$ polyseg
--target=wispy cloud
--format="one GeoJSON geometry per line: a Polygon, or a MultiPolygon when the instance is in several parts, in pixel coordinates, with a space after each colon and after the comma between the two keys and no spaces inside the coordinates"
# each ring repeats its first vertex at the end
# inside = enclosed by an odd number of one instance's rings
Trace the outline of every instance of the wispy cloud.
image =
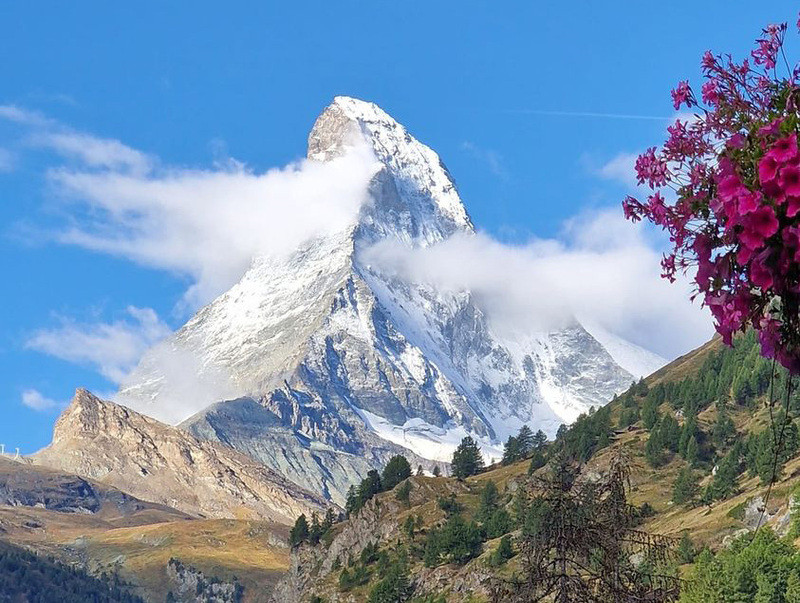
{"type": "Polygon", "coordinates": [[[668,358],[676,356],[706,341],[711,334],[711,325],[707,312],[687,300],[691,284],[685,279],[673,285],[660,278],[659,248],[638,229],[632,228],[615,209],[579,216],[566,222],[561,236],[555,239],[539,239],[517,246],[500,243],[485,234],[453,237],[429,248],[415,249],[387,242],[367,250],[366,262],[409,281],[430,283],[448,290],[469,290],[486,312],[495,328],[510,335],[563,328],[575,317],[604,329],[668,358]]]}
{"type": "Polygon", "coordinates": [[[27,389],[21,393],[21,401],[23,405],[37,412],[45,412],[63,408],[65,404],[44,396],[42,393],[35,389],[27,389]]]}
{"type": "Polygon", "coordinates": [[[608,180],[617,182],[630,190],[634,190],[638,188],[635,169],[635,164],[639,153],[632,153],[622,152],[613,157],[601,166],[595,173],[602,178],[608,180]]]}
{"type": "Polygon", "coordinates": [[[127,317],[113,322],[79,323],[67,318],[61,318],[59,327],[49,329],[42,329],[33,333],[26,341],[26,348],[38,351],[69,362],[89,367],[97,371],[111,382],[117,384],[123,381],[139,360],[144,351],[171,333],[169,326],[159,319],[155,311],[149,308],[138,308],[130,305],[126,311],[127,317]]]}
{"type": "Polygon", "coordinates": [[[481,147],[469,141],[465,141],[461,143],[461,148],[477,160],[486,165],[491,173],[499,178],[504,179],[508,179],[508,173],[504,165],[503,159],[500,153],[494,150],[481,147]]]}
{"type": "Polygon", "coordinates": [[[91,168],[108,168],[114,170],[128,170],[138,173],[146,173],[153,167],[154,159],[145,154],[126,145],[116,140],[101,138],[84,133],[67,131],[58,132],[42,132],[32,135],[29,140],[32,144],[53,150],[65,157],[74,159],[91,168]]]}
{"type": "Polygon", "coordinates": [[[368,199],[368,184],[377,167],[373,154],[363,146],[354,146],[345,156],[328,162],[303,160],[258,174],[229,156],[223,142],[213,141],[214,166],[199,170],[162,164],[158,158],[116,140],[76,131],[38,113],[10,105],[0,106],[0,118],[25,127],[24,141],[30,146],[53,150],[66,161],[52,165],[46,174],[67,217],[62,228],[51,234],[52,240],[134,260],[145,266],[175,272],[192,279],[182,303],[192,309],[204,304],[237,281],[255,256],[280,254],[293,250],[304,240],[346,227],[368,199]]]}

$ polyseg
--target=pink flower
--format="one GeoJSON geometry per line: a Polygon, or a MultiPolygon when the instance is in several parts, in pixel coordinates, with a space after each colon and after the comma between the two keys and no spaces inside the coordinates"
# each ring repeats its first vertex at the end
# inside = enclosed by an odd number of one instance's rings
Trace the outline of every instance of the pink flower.
{"type": "Polygon", "coordinates": [[[768,124],[761,127],[758,131],[758,135],[763,138],[773,137],[779,134],[781,126],[783,122],[783,118],[777,118],[768,124]]]}
{"type": "Polygon", "coordinates": [[[647,182],[651,188],[662,186],[666,184],[669,178],[667,164],[667,162],[655,154],[655,146],[646,150],[643,154],[639,155],[636,161],[635,168],[637,175],[637,182],[640,184],[647,182]]]}
{"type": "Polygon", "coordinates": [[[789,218],[794,218],[800,211],[800,197],[787,197],[786,200],[786,216],[789,218]]]}
{"type": "Polygon", "coordinates": [[[796,226],[791,227],[787,227],[782,230],[782,239],[785,246],[791,249],[796,249],[800,248],[800,228],[796,226]]]}
{"type": "Polygon", "coordinates": [[[743,193],[746,189],[737,175],[733,174],[733,175],[726,176],[718,183],[718,196],[724,201],[733,201],[743,193]]]}
{"type": "Polygon", "coordinates": [[[759,249],[763,244],[765,239],[770,237],[777,232],[779,225],[778,221],[772,208],[768,206],[763,206],[758,209],[748,214],[742,218],[742,223],[743,229],[740,235],[741,240],[744,245],[751,249],[759,249]]]}
{"type": "Polygon", "coordinates": [[[761,204],[762,200],[762,196],[760,192],[756,191],[754,192],[748,191],[738,196],[738,210],[740,214],[747,214],[756,210],[761,204]]]}
{"type": "Polygon", "coordinates": [[[797,135],[794,133],[789,136],[776,140],[768,154],[780,163],[786,163],[796,158],[798,156],[797,135]]]}
{"type": "Polygon", "coordinates": [[[666,225],[667,210],[661,193],[658,191],[648,198],[648,208],[653,221],[658,225],[666,225]]]}
{"type": "Polygon", "coordinates": [[[631,196],[627,196],[622,204],[625,217],[635,223],[641,219],[641,212],[643,208],[642,204],[638,200],[631,196]]]}
{"type": "Polygon", "coordinates": [[[713,106],[717,105],[720,98],[719,89],[719,82],[715,79],[711,79],[703,84],[702,89],[702,96],[703,102],[713,106]]]}
{"type": "MultiPolygon", "coordinates": [[[[711,51],[707,50],[703,55],[701,63],[702,68],[707,71],[714,70],[717,64],[716,59],[711,51]]],[[[799,26],[800,28],[800,21],[798,21],[799,26]]]]}
{"type": "Polygon", "coordinates": [[[777,175],[779,165],[774,156],[768,154],[768,155],[763,156],[759,162],[758,168],[759,172],[759,180],[762,186],[774,181],[777,175]]]}
{"type": "Polygon", "coordinates": [[[740,133],[738,132],[729,138],[726,144],[730,148],[735,149],[739,149],[743,148],[746,142],[746,138],[740,133]]]}
{"type": "Polygon", "coordinates": [[[761,346],[762,355],[768,358],[773,358],[776,354],[776,350],[780,344],[780,330],[781,323],[777,320],[767,317],[763,317],[759,322],[757,326],[759,330],[759,339],[761,346]]]}
{"type": "Polygon", "coordinates": [[[779,178],[784,194],[791,197],[800,197],[800,167],[796,164],[790,164],[783,167],[780,172],[780,178],[779,178]]]}
{"type": "Polygon", "coordinates": [[[671,91],[673,101],[673,105],[676,110],[680,108],[684,103],[688,107],[693,106],[694,102],[692,92],[688,82],[684,80],[680,82],[676,88],[671,91]]]}
{"type": "Polygon", "coordinates": [[[772,287],[774,282],[773,276],[771,271],[766,265],[766,261],[770,253],[768,249],[766,252],[763,252],[758,255],[751,261],[749,274],[751,283],[762,289],[768,289],[772,287]]]}

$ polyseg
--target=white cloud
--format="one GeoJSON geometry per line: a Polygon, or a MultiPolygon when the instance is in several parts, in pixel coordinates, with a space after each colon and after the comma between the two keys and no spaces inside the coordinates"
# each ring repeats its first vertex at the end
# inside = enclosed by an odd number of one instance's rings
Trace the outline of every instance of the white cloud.
{"type": "Polygon", "coordinates": [[[163,166],[158,159],[115,140],[78,132],[36,112],[11,105],[0,105],[0,118],[18,124],[26,131],[23,140],[29,147],[52,150],[65,159],[65,164],[53,166],[47,173],[67,218],[62,229],[50,234],[56,241],[130,259],[142,265],[188,276],[191,283],[182,303],[191,310],[211,300],[238,280],[255,256],[287,253],[309,238],[341,229],[353,222],[362,204],[368,200],[368,183],[378,167],[373,154],[363,143],[352,147],[343,157],[327,162],[303,160],[258,174],[228,155],[224,141],[211,141],[214,163],[208,170],[163,166]]]}
{"type": "Polygon", "coordinates": [[[26,342],[26,347],[58,358],[63,360],[93,368],[112,382],[117,384],[122,382],[138,361],[144,351],[168,335],[171,331],[152,309],[129,306],[127,310],[128,318],[108,323],[77,323],[68,319],[62,319],[59,327],[52,329],[42,329],[35,332],[26,342]]]}
{"type": "Polygon", "coordinates": [[[367,250],[365,260],[380,268],[412,281],[430,283],[452,290],[471,290],[496,328],[506,331],[547,331],[565,326],[574,315],[665,357],[672,358],[706,341],[713,330],[706,310],[689,302],[690,285],[685,279],[672,285],[660,277],[660,255],[651,241],[614,211],[606,211],[569,220],[560,239],[535,240],[526,245],[512,246],[500,243],[483,234],[455,237],[427,249],[412,249],[386,242],[367,250]]]}
{"type": "Polygon", "coordinates": [[[153,159],[147,155],[126,145],[114,139],[106,139],[83,133],[67,131],[37,133],[33,135],[30,140],[32,144],[53,150],[65,157],[77,159],[88,167],[99,168],[108,168],[118,170],[130,170],[137,173],[143,173],[149,171],[153,165],[153,159]]]}
{"type": "Polygon", "coordinates": [[[21,397],[22,404],[29,408],[38,412],[44,412],[64,407],[64,404],[46,397],[37,390],[35,389],[28,389],[23,391],[21,397]]]}
{"type": "Polygon", "coordinates": [[[26,126],[37,127],[43,127],[55,125],[55,121],[42,115],[42,114],[13,105],[0,105],[0,119],[26,126]]]}
{"type": "Polygon", "coordinates": [[[360,146],[344,156],[329,162],[303,160],[283,168],[256,174],[234,163],[227,169],[201,170],[173,169],[157,173],[138,174],[113,171],[77,171],[62,169],[51,172],[51,179],[65,196],[77,203],[76,214],[91,215],[92,219],[84,219],[58,234],[59,241],[128,258],[144,265],[188,275],[194,282],[185,299],[192,308],[205,303],[235,283],[255,256],[288,253],[309,238],[342,229],[353,222],[361,206],[368,198],[368,184],[376,169],[374,155],[360,146]]]}
{"type": "Polygon", "coordinates": [[[623,185],[628,189],[633,190],[637,189],[638,185],[636,177],[635,164],[639,153],[627,153],[623,152],[618,154],[603,165],[596,171],[597,175],[605,179],[615,181],[623,185]]]}
{"type": "Polygon", "coordinates": [[[508,178],[508,173],[505,168],[502,156],[497,151],[480,147],[469,141],[462,142],[461,148],[478,160],[486,165],[491,173],[499,178],[504,179],[508,178]]]}

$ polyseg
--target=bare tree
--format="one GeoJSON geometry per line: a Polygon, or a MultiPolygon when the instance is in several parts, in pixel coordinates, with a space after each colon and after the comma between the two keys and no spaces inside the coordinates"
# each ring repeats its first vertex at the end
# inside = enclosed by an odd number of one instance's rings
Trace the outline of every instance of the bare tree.
{"type": "Polygon", "coordinates": [[[511,580],[497,580],[492,600],[499,603],[551,601],[555,603],[627,603],[642,602],[665,603],[677,600],[680,588],[679,580],[662,569],[670,560],[676,545],[674,539],[647,533],[636,529],[639,519],[637,509],[628,503],[629,473],[627,458],[619,452],[612,460],[608,473],[599,479],[583,479],[579,464],[563,456],[554,459],[549,476],[531,478],[526,489],[525,516],[521,541],[521,571],[511,580]]]}

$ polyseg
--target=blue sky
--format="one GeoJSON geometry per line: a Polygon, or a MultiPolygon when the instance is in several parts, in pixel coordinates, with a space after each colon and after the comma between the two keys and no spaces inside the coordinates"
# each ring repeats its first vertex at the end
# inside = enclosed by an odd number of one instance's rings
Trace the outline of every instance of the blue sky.
{"type": "Polygon", "coordinates": [[[105,140],[114,140],[172,167],[205,168],[232,157],[258,172],[299,159],[305,153],[305,138],[317,114],[337,93],[375,101],[442,155],[477,226],[496,240],[513,244],[561,236],[565,219],[617,206],[629,187],[614,166],[625,165],[625,156],[659,142],[672,110],[668,91],[679,78],[697,78],[700,55],[707,49],[744,54],[764,23],[796,20],[794,2],[574,2],[570,3],[386,2],[202,2],[76,3],[11,1],[0,6],[0,21],[6,25],[0,40],[0,106],[17,108],[27,119],[0,119],[0,265],[5,290],[0,298],[0,442],[31,452],[48,442],[59,407],[79,385],[101,392],[114,392],[115,365],[98,371],[98,360],[65,361],[31,348],[31,341],[49,330],[98,324],[139,328],[147,333],[131,342],[126,354],[135,356],[140,345],[183,323],[188,312],[181,302],[193,278],[188,274],[143,266],[132,260],[54,241],[53,233],[92,217],[66,206],[51,174],[74,161],[64,149],[41,140],[42,127],[105,140]]]}

